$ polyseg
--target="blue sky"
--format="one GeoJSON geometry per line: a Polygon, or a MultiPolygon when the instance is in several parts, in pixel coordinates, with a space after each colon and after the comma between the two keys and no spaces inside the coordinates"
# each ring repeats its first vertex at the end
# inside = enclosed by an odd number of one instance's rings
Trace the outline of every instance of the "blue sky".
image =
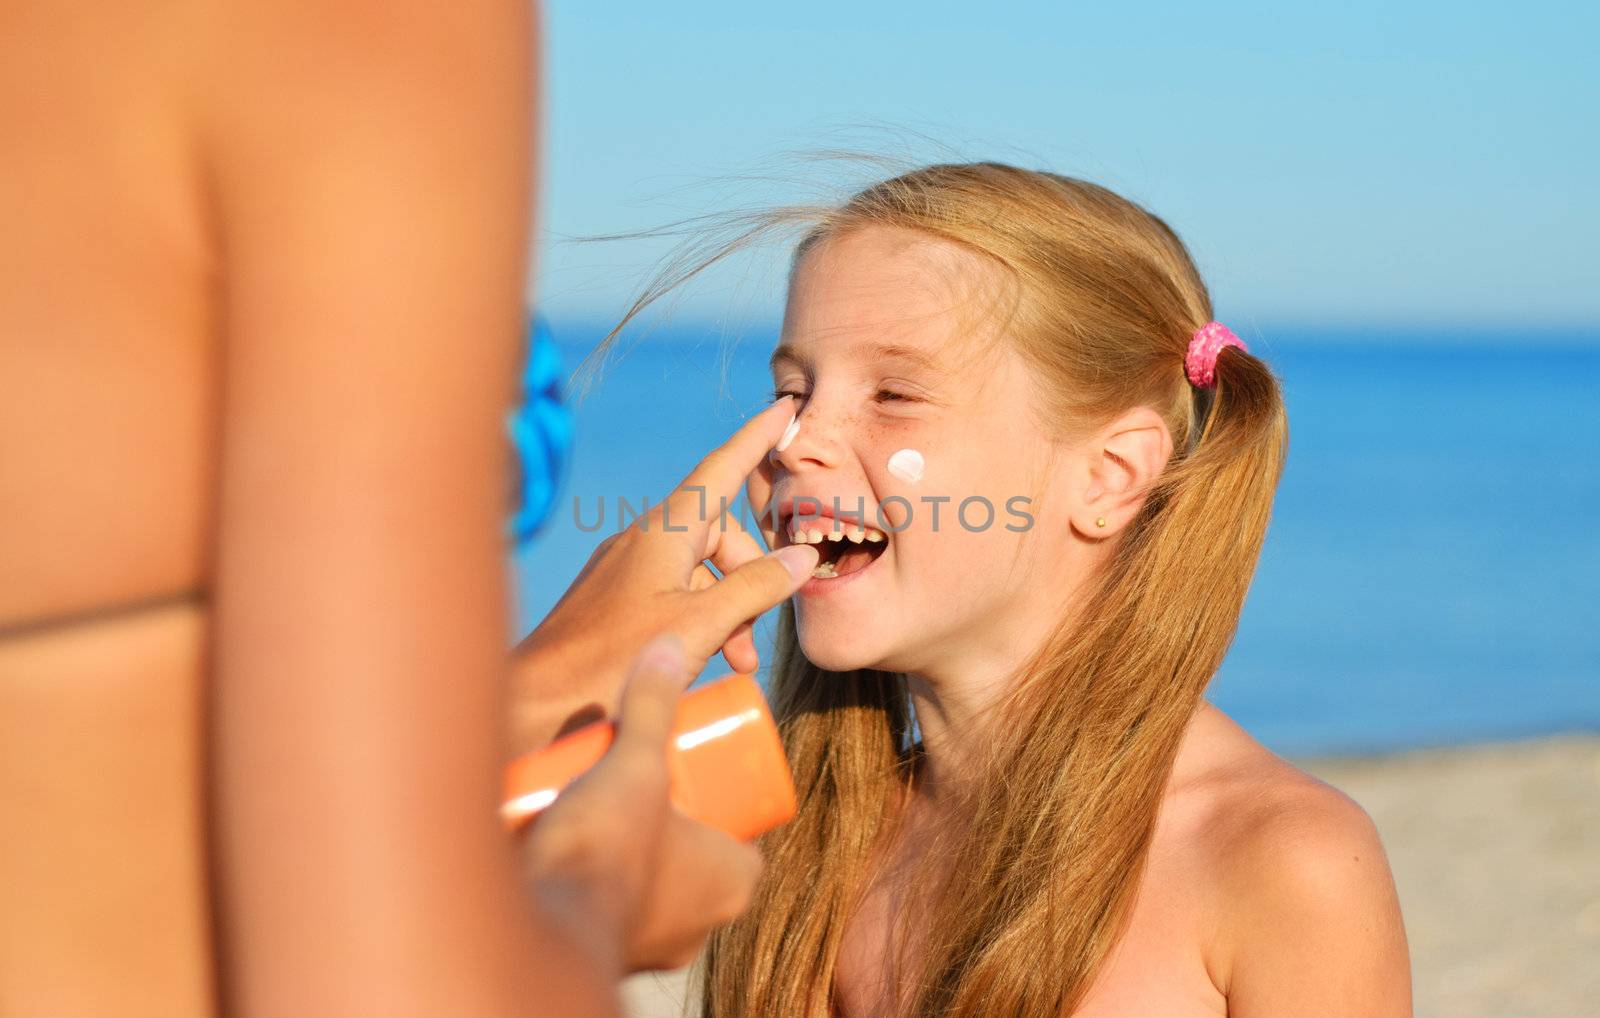
{"type": "MultiPolygon", "coordinates": [[[[666,249],[658,240],[573,245],[562,237],[642,230],[697,213],[830,192],[862,179],[785,153],[846,146],[913,160],[994,158],[1086,177],[1116,189],[1168,219],[1195,253],[1224,321],[1600,329],[1600,63],[1595,57],[1600,20],[1591,4],[1169,4],[997,3],[621,4],[552,0],[545,10],[546,90],[538,300],[558,320],[613,316],[666,249]],[[793,178],[782,183],[740,182],[749,174],[793,178]]],[[[781,305],[781,248],[720,271],[681,296],[678,317],[775,319],[781,305]]]]}

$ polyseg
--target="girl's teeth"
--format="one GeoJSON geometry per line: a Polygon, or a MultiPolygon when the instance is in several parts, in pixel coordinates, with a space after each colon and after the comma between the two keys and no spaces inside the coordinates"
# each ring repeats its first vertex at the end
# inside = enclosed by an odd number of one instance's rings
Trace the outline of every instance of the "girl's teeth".
{"type": "Polygon", "coordinates": [[[793,543],[808,544],[819,544],[825,541],[848,541],[852,543],[879,543],[886,540],[886,534],[876,529],[856,526],[850,528],[831,531],[799,529],[792,532],[791,539],[793,543]]]}
{"type": "Polygon", "coordinates": [[[833,578],[836,576],[835,563],[827,562],[816,567],[813,572],[813,578],[833,578]]]}

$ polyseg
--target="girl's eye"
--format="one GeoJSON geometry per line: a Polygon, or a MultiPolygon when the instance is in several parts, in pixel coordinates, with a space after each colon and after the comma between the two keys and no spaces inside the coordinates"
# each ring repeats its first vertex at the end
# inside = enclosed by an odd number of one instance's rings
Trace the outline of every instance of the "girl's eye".
{"type": "MultiPolygon", "coordinates": [[[[896,402],[919,402],[916,397],[884,388],[876,391],[873,398],[877,403],[896,402]]],[[[773,401],[791,396],[802,401],[808,398],[808,393],[794,389],[776,388],[772,392],[773,401]]]]}

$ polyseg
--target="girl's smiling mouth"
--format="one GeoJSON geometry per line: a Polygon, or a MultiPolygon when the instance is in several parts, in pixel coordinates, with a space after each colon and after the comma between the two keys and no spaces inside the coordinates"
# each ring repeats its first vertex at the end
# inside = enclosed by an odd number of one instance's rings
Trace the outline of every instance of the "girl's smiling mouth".
{"type": "Polygon", "coordinates": [[[860,575],[887,551],[890,541],[888,533],[853,516],[834,516],[826,507],[797,512],[791,500],[780,518],[779,532],[785,544],[810,544],[817,547],[821,558],[811,577],[798,591],[802,594],[815,594],[831,590],[860,575]]]}

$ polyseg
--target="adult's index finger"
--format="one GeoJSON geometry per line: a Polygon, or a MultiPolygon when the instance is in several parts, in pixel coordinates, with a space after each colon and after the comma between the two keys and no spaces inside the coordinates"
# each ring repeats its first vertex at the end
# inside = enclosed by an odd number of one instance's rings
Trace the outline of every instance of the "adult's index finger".
{"type": "Polygon", "coordinates": [[[690,519],[681,514],[681,507],[693,503],[706,508],[705,518],[695,521],[701,523],[717,518],[718,507],[730,505],[735,501],[747,478],[782,437],[795,418],[796,410],[794,398],[786,396],[776,401],[744,423],[724,444],[713,450],[699,462],[669,498],[676,504],[670,513],[674,523],[690,519]]]}

